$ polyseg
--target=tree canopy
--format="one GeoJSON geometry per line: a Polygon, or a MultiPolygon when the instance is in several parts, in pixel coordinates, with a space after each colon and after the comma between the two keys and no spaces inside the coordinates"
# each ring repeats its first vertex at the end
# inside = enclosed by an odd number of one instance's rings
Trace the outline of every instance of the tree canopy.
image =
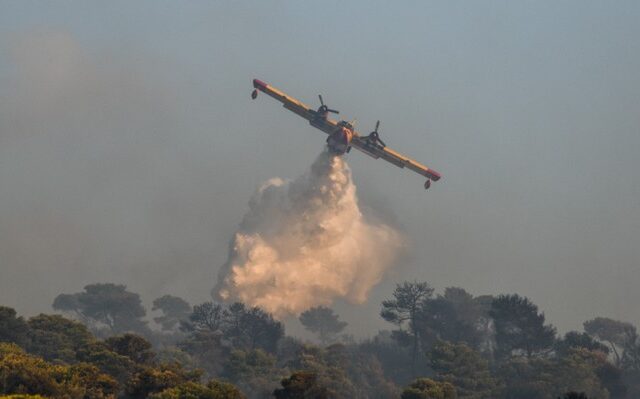
{"type": "Polygon", "coordinates": [[[324,345],[334,340],[339,333],[343,331],[347,324],[346,322],[340,321],[338,315],[335,314],[332,309],[322,306],[313,307],[304,312],[299,316],[299,320],[306,329],[318,335],[320,342],[324,345]]]}
{"type": "Polygon", "coordinates": [[[430,355],[432,366],[436,374],[438,380],[447,382],[454,386],[459,398],[479,399],[495,397],[498,391],[498,381],[491,374],[489,368],[488,361],[470,347],[463,343],[454,343],[439,341],[432,349],[430,355]]]}
{"type": "Polygon", "coordinates": [[[90,284],[84,287],[84,292],[72,294],[61,294],[56,297],[53,303],[54,309],[75,314],[80,320],[93,325],[98,330],[101,326],[106,326],[110,334],[115,334],[133,331],[145,333],[148,328],[142,318],[147,314],[138,294],[126,290],[126,286],[109,283],[100,284],[90,284]]]}
{"type": "Polygon", "coordinates": [[[495,327],[495,338],[497,346],[497,355],[502,356],[508,356],[519,350],[530,357],[550,350],[554,344],[556,331],[553,326],[545,324],[545,315],[538,312],[538,307],[527,298],[515,295],[501,295],[493,300],[489,314],[493,319],[495,327]]]}
{"type": "Polygon", "coordinates": [[[447,382],[438,382],[428,378],[419,378],[407,387],[402,393],[401,398],[404,399],[456,399],[457,395],[454,386],[447,382]]]}
{"type": "Polygon", "coordinates": [[[0,378],[0,394],[77,398],[263,398],[270,397],[293,398],[448,398],[549,399],[586,396],[591,399],[628,399],[640,396],[640,341],[634,324],[602,317],[585,322],[585,331],[570,331],[559,337],[532,300],[518,295],[473,296],[461,287],[449,287],[437,295],[427,282],[399,283],[388,300],[383,301],[380,316],[394,327],[362,340],[341,338],[340,343],[332,342],[345,325],[329,307],[315,307],[302,314],[299,321],[322,340],[322,347],[285,334],[284,325],[265,310],[240,303],[204,302],[192,308],[180,298],[165,295],[154,300],[154,309],[164,317],[148,328],[142,315],[146,313],[139,296],[116,284],[92,284],[82,293],[58,296],[56,306],[74,316],[75,321],[59,315],[42,314],[25,319],[10,308],[0,306],[0,378]],[[134,332],[124,327],[129,316],[145,328],[134,332]],[[125,304],[141,308],[128,314],[118,307],[125,304]],[[102,316],[115,321],[113,330],[102,320],[102,316]],[[109,298],[98,313],[98,298],[109,298]]]}
{"type": "Polygon", "coordinates": [[[18,317],[17,313],[14,309],[0,305],[0,342],[11,342],[23,345],[27,342],[28,336],[27,338],[28,325],[22,317],[18,317]]]}
{"type": "Polygon", "coordinates": [[[162,315],[154,318],[155,322],[161,325],[162,330],[169,331],[175,330],[181,322],[187,320],[191,311],[191,305],[183,299],[179,297],[170,295],[165,295],[154,300],[152,310],[154,311],[161,310],[162,315]]]}

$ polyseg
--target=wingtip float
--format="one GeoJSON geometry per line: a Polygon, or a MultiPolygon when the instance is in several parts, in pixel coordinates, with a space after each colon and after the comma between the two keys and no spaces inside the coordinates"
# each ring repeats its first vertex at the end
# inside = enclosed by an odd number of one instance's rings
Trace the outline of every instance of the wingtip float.
{"type": "Polygon", "coordinates": [[[375,130],[368,135],[362,136],[354,129],[353,124],[343,120],[337,121],[329,118],[329,113],[340,114],[337,110],[331,109],[325,104],[321,95],[319,95],[320,105],[317,109],[313,109],[296,99],[258,79],[253,79],[253,85],[254,89],[251,94],[251,99],[256,99],[259,91],[264,93],[281,102],[284,107],[309,121],[311,125],[328,134],[327,143],[329,150],[339,155],[347,154],[353,147],[375,159],[381,158],[392,164],[402,168],[407,168],[427,178],[424,184],[425,190],[430,187],[432,181],[437,181],[441,178],[441,174],[389,148],[380,138],[378,132],[380,121],[377,122],[375,130]]]}

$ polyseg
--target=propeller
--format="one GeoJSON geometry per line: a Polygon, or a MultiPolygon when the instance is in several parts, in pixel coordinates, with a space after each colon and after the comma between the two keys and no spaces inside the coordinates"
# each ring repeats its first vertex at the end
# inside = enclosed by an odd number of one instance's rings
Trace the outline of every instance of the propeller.
{"type": "Polygon", "coordinates": [[[386,147],[386,144],[381,140],[379,136],[378,129],[380,125],[380,121],[378,120],[375,127],[375,130],[370,133],[368,137],[371,140],[375,142],[379,142],[383,147],[386,147]]]}
{"type": "Polygon", "coordinates": [[[337,114],[339,114],[339,111],[328,108],[328,106],[324,104],[323,100],[322,95],[318,95],[321,105],[316,112],[325,114],[329,112],[337,114]]]}

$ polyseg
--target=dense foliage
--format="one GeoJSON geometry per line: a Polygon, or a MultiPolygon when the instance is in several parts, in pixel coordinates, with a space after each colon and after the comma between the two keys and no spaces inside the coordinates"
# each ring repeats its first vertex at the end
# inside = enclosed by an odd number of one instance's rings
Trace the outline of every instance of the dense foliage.
{"type": "Polygon", "coordinates": [[[167,399],[190,398],[442,398],[551,399],[562,398],[619,399],[640,397],[640,339],[634,324],[602,317],[584,322],[584,331],[570,331],[560,336],[534,303],[518,294],[475,297],[461,288],[451,287],[437,295],[427,282],[404,282],[381,305],[380,316],[393,327],[358,342],[340,335],[348,327],[330,307],[313,307],[299,315],[302,325],[317,336],[318,344],[285,335],[284,325],[264,310],[239,303],[226,304],[207,302],[193,306],[177,296],[165,295],[153,300],[153,323],[145,319],[147,313],[138,294],[128,291],[125,285],[88,284],[81,293],[57,295],[52,306],[72,318],[43,314],[24,319],[11,308],[0,306],[0,395],[19,397],[110,398],[146,398],[167,399]]]}

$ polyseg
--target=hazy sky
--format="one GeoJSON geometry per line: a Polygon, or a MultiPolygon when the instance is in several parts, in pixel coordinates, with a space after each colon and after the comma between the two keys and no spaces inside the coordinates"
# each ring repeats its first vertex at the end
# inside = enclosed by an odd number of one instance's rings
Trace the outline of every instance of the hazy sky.
{"type": "Polygon", "coordinates": [[[250,101],[251,79],[257,77],[314,106],[317,93],[366,133],[381,119],[381,135],[388,145],[442,172],[444,178],[425,193],[419,176],[353,152],[347,157],[362,201],[402,227],[411,241],[408,255],[374,291],[368,305],[337,305],[356,335],[385,326],[377,315],[380,301],[390,295],[396,282],[425,279],[440,291],[448,286],[462,286],[475,295],[518,292],[531,298],[561,331],[580,327],[583,321],[600,315],[640,323],[640,81],[640,1],[348,2],[170,2],[156,1],[68,2],[0,1],[0,302],[28,315],[49,310],[53,297],[62,292],[77,292],[90,282],[118,282],[141,294],[146,304],[165,293],[180,295],[195,303],[207,300],[219,268],[225,261],[229,240],[247,208],[249,197],[260,182],[274,176],[292,178],[304,172],[322,148],[325,137],[266,96],[250,101]]]}

